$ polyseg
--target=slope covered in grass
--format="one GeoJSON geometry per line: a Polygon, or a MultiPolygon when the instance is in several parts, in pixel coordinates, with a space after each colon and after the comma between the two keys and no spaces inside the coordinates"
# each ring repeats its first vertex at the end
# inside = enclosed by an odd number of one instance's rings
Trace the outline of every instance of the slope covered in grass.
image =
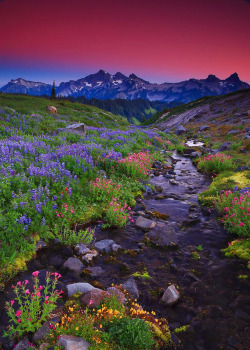
{"type": "Polygon", "coordinates": [[[0,108],[10,112],[13,114],[15,111],[20,114],[25,114],[30,116],[34,119],[35,125],[42,129],[43,132],[52,131],[57,128],[61,128],[69,124],[82,122],[89,126],[115,128],[128,126],[129,124],[126,119],[120,116],[117,116],[109,112],[104,111],[96,107],[86,105],[79,103],[74,103],[67,101],[61,101],[57,100],[53,101],[45,98],[36,97],[24,95],[0,94],[0,108]],[[50,114],[45,107],[49,105],[54,105],[57,109],[57,114],[50,114]]]}

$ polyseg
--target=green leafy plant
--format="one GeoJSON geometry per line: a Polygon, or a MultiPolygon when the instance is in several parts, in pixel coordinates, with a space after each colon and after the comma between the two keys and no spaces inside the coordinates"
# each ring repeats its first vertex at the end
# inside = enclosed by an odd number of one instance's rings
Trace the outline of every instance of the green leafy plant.
{"type": "Polygon", "coordinates": [[[114,341],[118,342],[121,350],[132,350],[136,349],[141,350],[150,350],[155,343],[152,332],[149,325],[143,320],[138,318],[131,319],[125,318],[121,319],[115,320],[114,319],[113,324],[110,324],[109,331],[110,336],[114,341]]]}

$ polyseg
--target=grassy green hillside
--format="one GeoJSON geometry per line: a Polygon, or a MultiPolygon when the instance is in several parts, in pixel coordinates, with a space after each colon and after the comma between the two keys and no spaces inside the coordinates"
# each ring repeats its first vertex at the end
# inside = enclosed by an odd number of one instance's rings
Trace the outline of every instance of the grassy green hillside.
{"type": "Polygon", "coordinates": [[[54,101],[44,98],[24,95],[0,94],[0,108],[12,112],[14,110],[19,113],[29,115],[39,115],[40,119],[39,123],[44,125],[44,131],[56,128],[63,128],[67,122],[67,124],[78,122],[82,122],[89,126],[99,127],[118,128],[125,127],[129,125],[126,118],[112,114],[112,113],[104,111],[96,107],[86,105],[79,103],[74,103],[67,101],[54,101]],[[46,110],[46,106],[51,105],[56,107],[58,111],[57,115],[51,114],[46,110]]]}

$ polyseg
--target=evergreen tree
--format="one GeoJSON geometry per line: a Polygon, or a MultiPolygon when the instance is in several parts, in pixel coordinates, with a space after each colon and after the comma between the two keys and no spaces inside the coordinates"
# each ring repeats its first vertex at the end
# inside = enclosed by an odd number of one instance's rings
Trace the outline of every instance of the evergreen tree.
{"type": "Polygon", "coordinates": [[[53,84],[51,94],[51,100],[55,100],[56,98],[55,83],[55,81],[53,81],[53,84]]]}

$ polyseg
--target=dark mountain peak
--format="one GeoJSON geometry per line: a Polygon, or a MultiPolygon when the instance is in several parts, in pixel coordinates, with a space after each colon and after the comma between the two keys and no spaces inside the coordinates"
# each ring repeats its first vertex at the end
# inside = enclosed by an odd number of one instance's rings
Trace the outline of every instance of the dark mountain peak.
{"type": "Polygon", "coordinates": [[[123,74],[121,72],[117,72],[113,77],[115,79],[127,79],[127,77],[123,74]]]}
{"type": "Polygon", "coordinates": [[[226,81],[234,83],[240,82],[240,80],[238,75],[236,72],[232,74],[227,78],[224,80],[226,81]]]}
{"type": "Polygon", "coordinates": [[[89,75],[84,78],[84,80],[88,80],[86,81],[90,82],[105,81],[107,81],[105,82],[110,81],[111,77],[111,75],[107,72],[101,69],[97,72],[97,73],[89,75]]]}
{"type": "Polygon", "coordinates": [[[133,73],[129,75],[129,79],[139,82],[144,83],[149,83],[149,82],[144,80],[141,78],[140,78],[133,73]]]}
{"type": "Polygon", "coordinates": [[[220,79],[215,76],[216,75],[210,74],[209,74],[207,78],[205,80],[208,82],[218,82],[220,79]]]}

